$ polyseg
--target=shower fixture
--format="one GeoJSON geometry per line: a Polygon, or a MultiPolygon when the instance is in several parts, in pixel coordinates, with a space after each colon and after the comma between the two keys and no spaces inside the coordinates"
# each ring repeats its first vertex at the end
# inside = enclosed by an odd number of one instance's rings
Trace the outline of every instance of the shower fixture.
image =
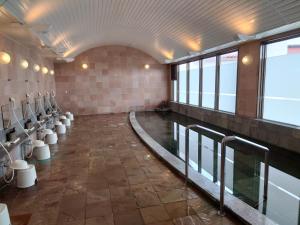
{"type": "MultiPolygon", "coordinates": [[[[32,140],[29,134],[27,129],[24,128],[19,120],[18,116],[17,115],[15,109],[16,111],[15,106],[15,99],[11,97],[9,98],[10,104],[10,110],[15,120],[19,126],[25,134],[27,136],[29,143],[29,145],[33,146],[32,145],[32,140]]],[[[29,155],[27,153],[27,148],[25,151],[25,157],[27,158],[31,158],[33,150],[32,147],[31,147],[29,155]]]]}

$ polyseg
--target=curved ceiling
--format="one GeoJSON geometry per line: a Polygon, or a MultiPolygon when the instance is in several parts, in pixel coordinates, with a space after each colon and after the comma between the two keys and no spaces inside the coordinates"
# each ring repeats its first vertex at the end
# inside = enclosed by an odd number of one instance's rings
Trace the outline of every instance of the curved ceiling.
{"type": "Polygon", "coordinates": [[[174,59],[186,56],[192,52],[202,51],[219,45],[233,41],[237,34],[245,34],[249,35],[258,33],[295,22],[300,21],[300,1],[296,0],[254,0],[250,1],[244,0],[224,0],[220,1],[208,0],[8,0],[4,2],[4,7],[20,21],[33,28],[38,25],[48,25],[47,30],[33,31],[49,46],[64,57],[74,57],[91,47],[116,44],[134,47],[142,50],[163,63],[166,59],[174,59]]]}

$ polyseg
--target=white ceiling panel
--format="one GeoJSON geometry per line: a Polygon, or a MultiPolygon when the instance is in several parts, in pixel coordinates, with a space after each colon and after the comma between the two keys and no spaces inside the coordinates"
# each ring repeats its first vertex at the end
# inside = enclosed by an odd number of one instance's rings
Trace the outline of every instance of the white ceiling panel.
{"type": "Polygon", "coordinates": [[[39,32],[34,32],[39,36],[50,46],[60,52],[66,57],[75,57],[82,52],[92,47],[117,44],[138,48],[151,55],[161,62],[167,59],[174,59],[186,56],[190,51],[202,51],[225,43],[232,42],[237,34],[246,34],[250,35],[270,30],[281,26],[300,21],[300,0],[185,0],[50,0],[7,0],[4,4],[5,8],[20,21],[32,26],[41,25],[50,25],[49,29],[41,35],[39,32]]]}

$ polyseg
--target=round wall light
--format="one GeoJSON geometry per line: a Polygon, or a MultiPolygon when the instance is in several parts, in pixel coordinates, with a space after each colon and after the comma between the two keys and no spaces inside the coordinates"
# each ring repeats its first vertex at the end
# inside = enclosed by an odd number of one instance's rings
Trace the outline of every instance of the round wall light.
{"type": "Polygon", "coordinates": [[[11,60],[11,58],[9,54],[5,52],[1,51],[3,52],[0,52],[0,63],[3,64],[9,64],[11,60]]]}
{"type": "Polygon", "coordinates": [[[54,70],[50,70],[50,74],[53,75],[55,74],[54,70]]]}
{"type": "Polygon", "coordinates": [[[34,64],[33,68],[35,72],[39,72],[40,70],[40,66],[38,64],[34,64]]]}
{"type": "Polygon", "coordinates": [[[252,57],[253,56],[247,55],[242,58],[242,62],[244,65],[248,65],[252,63],[253,59],[252,57]]]}
{"type": "Polygon", "coordinates": [[[43,74],[47,74],[48,72],[48,68],[46,67],[42,67],[42,72],[43,74]]]}
{"type": "Polygon", "coordinates": [[[24,59],[20,61],[22,62],[20,64],[23,69],[27,69],[29,65],[28,61],[24,59]]]}
{"type": "Polygon", "coordinates": [[[83,62],[82,67],[83,69],[87,69],[88,68],[88,64],[84,63],[83,62]]]}
{"type": "Polygon", "coordinates": [[[145,64],[144,67],[145,69],[149,69],[150,67],[150,65],[149,64],[145,64]]]}

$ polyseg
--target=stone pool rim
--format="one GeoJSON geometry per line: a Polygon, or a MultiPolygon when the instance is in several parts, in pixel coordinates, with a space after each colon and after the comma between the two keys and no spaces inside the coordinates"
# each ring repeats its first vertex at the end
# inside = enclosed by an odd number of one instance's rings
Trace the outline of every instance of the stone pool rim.
{"type": "MultiPolygon", "coordinates": [[[[140,139],[160,158],[166,163],[178,172],[180,176],[184,177],[184,171],[185,165],[184,161],[175,156],[162,146],[153,139],[142,127],[139,123],[136,118],[136,112],[132,111],[129,114],[129,120],[132,128],[140,139]]],[[[266,225],[277,224],[272,220],[255,209],[229,193],[225,192],[225,207],[227,211],[229,211],[235,215],[243,222],[247,224],[256,224],[260,225],[262,224],[266,225]]],[[[189,182],[193,185],[200,191],[206,194],[215,201],[219,203],[219,197],[220,193],[219,186],[213,183],[205,177],[196,171],[189,167],[189,182]]]]}

